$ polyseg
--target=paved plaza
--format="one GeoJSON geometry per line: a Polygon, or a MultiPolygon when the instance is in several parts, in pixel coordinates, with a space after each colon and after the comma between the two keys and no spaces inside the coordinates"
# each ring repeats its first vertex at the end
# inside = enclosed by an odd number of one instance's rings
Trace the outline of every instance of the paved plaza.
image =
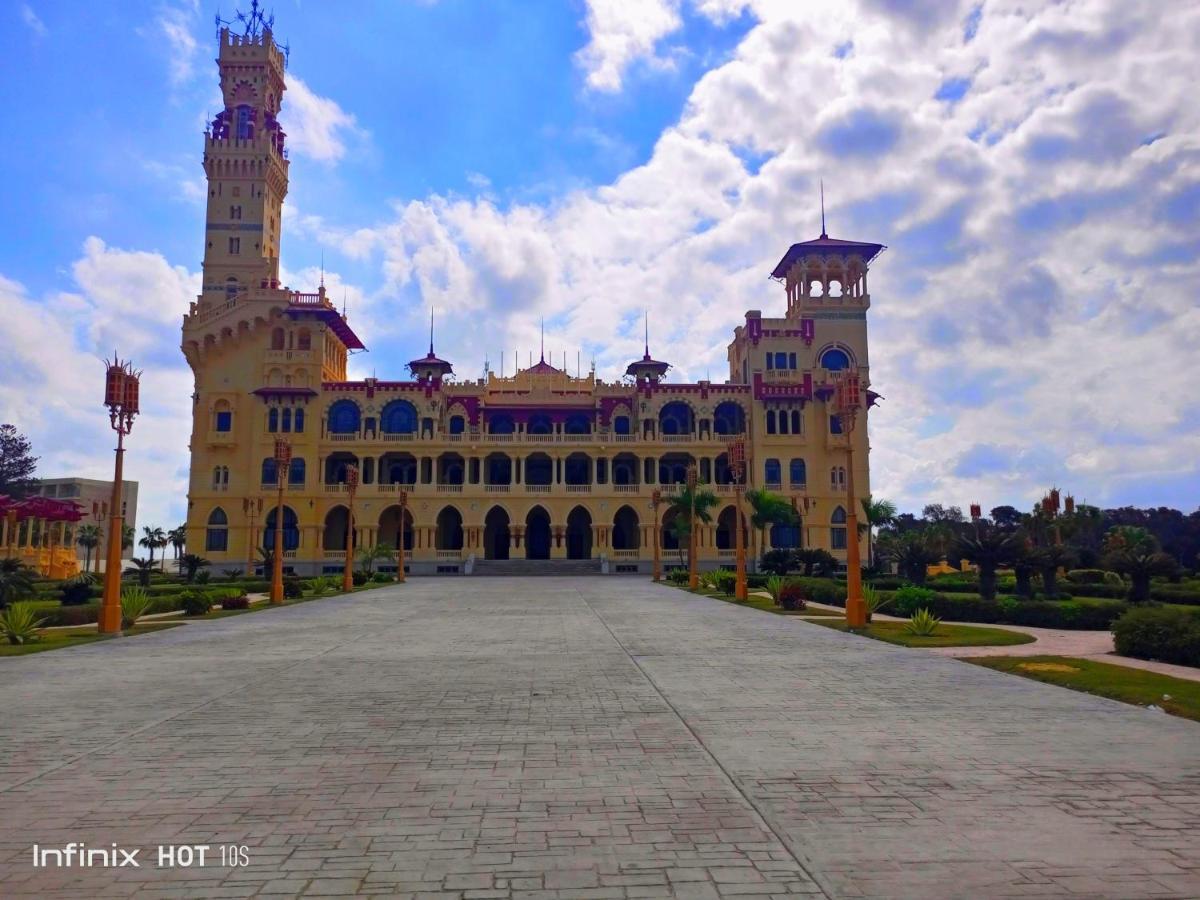
{"type": "Polygon", "coordinates": [[[759,897],[1200,897],[1200,725],[1145,710],[624,577],[589,578],[441,578],[181,627],[164,632],[0,662],[5,691],[0,744],[0,896],[81,897],[377,896],[490,898],[759,897]],[[71,841],[141,850],[142,868],[33,868],[31,846],[61,847],[71,841]],[[209,844],[207,866],[157,868],[159,844],[209,844]],[[249,865],[230,868],[215,856],[220,845],[247,845],[249,865]]]}

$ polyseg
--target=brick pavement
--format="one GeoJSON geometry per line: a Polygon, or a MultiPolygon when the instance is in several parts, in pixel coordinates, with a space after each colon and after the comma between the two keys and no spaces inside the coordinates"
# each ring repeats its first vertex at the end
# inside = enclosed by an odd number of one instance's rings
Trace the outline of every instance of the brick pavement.
{"type": "Polygon", "coordinates": [[[469,898],[782,897],[1200,896],[1200,725],[625,577],[570,579],[413,579],[410,584],[30,657],[0,659],[6,701],[0,739],[0,895],[56,897],[428,896],[469,898]],[[33,869],[30,845],[59,846],[71,840],[145,848],[177,843],[247,844],[251,865],[239,868],[33,869]]]}

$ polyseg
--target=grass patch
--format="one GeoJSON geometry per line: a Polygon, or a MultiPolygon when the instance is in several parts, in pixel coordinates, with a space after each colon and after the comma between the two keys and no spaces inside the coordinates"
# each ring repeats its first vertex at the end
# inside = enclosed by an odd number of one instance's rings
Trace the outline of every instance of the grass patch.
{"type": "MultiPolygon", "coordinates": [[[[893,644],[911,647],[999,646],[1032,643],[1036,638],[1023,633],[1000,628],[976,626],[939,624],[935,633],[931,636],[923,637],[910,634],[905,630],[907,623],[902,621],[871,622],[865,629],[855,630],[854,633],[893,644]]],[[[843,631],[851,630],[843,619],[829,621],[817,620],[815,624],[843,631]]]]}
{"type": "Polygon", "coordinates": [[[1200,683],[1140,669],[1089,660],[1057,656],[1035,656],[1031,657],[980,657],[965,659],[969,663],[1145,707],[1154,705],[1173,715],[1200,721],[1200,683]]]}
{"type": "MultiPolygon", "coordinates": [[[[77,628],[43,631],[40,640],[27,644],[15,645],[6,643],[0,644],[0,656],[19,656],[71,647],[112,638],[108,635],[99,634],[94,625],[77,628]]],[[[163,630],[177,626],[180,622],[156,622],[139,625],[125,631],[124,636],[133,636],[163,630]]]]}
{"type": "Polygon", "coordinates": [[[749,591],[747,601],[738,601],[732,596],[719,592],[707,591],[701,588],[694,591],[682,586],[680,589],[694,594],[729,603],[740,607],[749,608],[784,616],[827,616],[840,617],[844,614],[840,611],[817,609],[810,607],[802,611],[789,611],[781,609],[767,596],[759,595],[749,591]]]}

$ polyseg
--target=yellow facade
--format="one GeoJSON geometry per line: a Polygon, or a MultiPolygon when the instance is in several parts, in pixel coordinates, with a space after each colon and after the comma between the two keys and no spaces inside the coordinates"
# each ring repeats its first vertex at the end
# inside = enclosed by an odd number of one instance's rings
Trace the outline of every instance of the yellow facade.
{"type": "MultiPolygon", "coordinates": [[[[661,378],[667,366],[646,356],[630,364],[624,380],[602,381],[592,372],[573,375],[542,361],[511,376],[459,381],[433,348],[410,364],[410,380],[346,380],[346,357],[362,344],[321,288],[312,294],[278,285],[279,222],[288,179],[284,139],[275,122],[284,89],[284,65],[270,33],[242,39],[225,30],[218,60],[226,106],[206,136],[204,162],[209,190],[203,291],[183,321],[182,349],[195,375],[187,547],[211,560],[215,569],[242,567],[259,546],[271,546],[276,473],[271,461],[276,437],[290,441],[294,460],[284,478],[286,566],[300,575],[339,570],[346,551],[346,468],[357,465],[361,480],[355,499],[355,546],[399,544],[399,491],[407,491],[404,535],[409,572],[484,571],[493,558],[580,559],[606,571],[649,571],[657,537],[667,566],[680,559],[661,521],[691,462],[722,500],[712,524],[699,529],[699,561],[704,568],[730,564],[734,553],[734,485],[730,484],[726,443],[744,429],[748,443],[750,488],[765,487],[791,499],[803,522],[798,533],[778,530],[775,541],[827,549],[844,559],[847,439],[831,417],[831,370],[857,365],[868,382],[866,268],[881,246],[821,238],[792,246],[772,273],[785,287],[786,311],[776,319],[749,310],[729,343],[729,378],[724,382],[671,383],[661,378]],[[650,499],[656,489],[664,495],[656,523],[650,499]]],[[[865,414],[853,433],[856,491],[870,491],[865,414]]]]}

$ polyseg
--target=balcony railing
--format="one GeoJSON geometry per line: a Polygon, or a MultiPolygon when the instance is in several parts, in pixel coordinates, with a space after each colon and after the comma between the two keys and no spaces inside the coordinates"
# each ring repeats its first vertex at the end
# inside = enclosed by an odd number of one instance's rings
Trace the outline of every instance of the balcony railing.
{"type": "Polygon", "coordinates": [[[573,493],[590,493],[592,486],[589,484],[581,484],[579,485],[570,484],[565,485],[566,493],[572,494],[573,493]]]}
{"type": "Polygon", "coordinates": [[[324,550],[324,559],[329,560],[344,560],[346,556],[346,550],[324,550]]]}
{"type": "Polygon", "coordinates": [[[485,493],[510,493],[512,485],[506,484],[485,484],[484,487],[485,493]]]}
{"type": "Polygon", "coordinates": [[[615,485],[610,485],[615,493],[635,493],[639,492],[641,488],[641,484],[633,484],[615,485]]]}
{"type": "Polygon", "coordinates": [[[618,559],[635,560],[639,558],[641,553],[640,549],[620,549],[618,550],[613,550],[612,553],[614,559],[618,559]]]}
{"type": "Polygon", "coordinates": [[[459,484],[449,484],[439,483],[432,487],[437,491],[451,493],[462,493],[465,485],[459,484]]]}
{"type": "Polygon", "coordinates": [[[525,484],[524,487],[526,493],[551,493],[553,486],[551,485],[525,484]]]}
{"type": "Polygon", "coordinates": [[[438,549],[436,552],[436,559],[440,561],[457,561],[461,559],[462,554],[462,550],[448,550],[438,549]]]}

